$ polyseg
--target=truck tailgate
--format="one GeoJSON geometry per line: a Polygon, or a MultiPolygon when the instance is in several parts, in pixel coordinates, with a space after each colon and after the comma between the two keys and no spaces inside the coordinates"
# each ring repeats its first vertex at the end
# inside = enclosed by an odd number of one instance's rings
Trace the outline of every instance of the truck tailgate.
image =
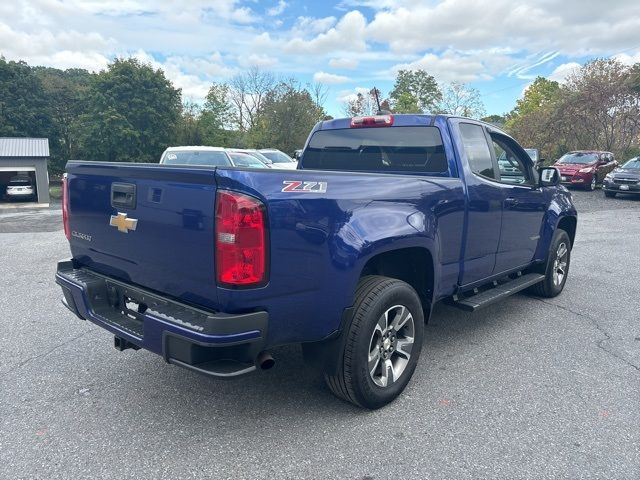
{"type": "Polygon", "coordinates": [[[100,273],[170,295],[184,302],[194,303],[215,309],[217,305],[214,260],[214,237],[215,169],[194,167],[185,168],[152,164],[69,162],[67,166],[69,195],[71,250],[75,261],[100,273]]]}

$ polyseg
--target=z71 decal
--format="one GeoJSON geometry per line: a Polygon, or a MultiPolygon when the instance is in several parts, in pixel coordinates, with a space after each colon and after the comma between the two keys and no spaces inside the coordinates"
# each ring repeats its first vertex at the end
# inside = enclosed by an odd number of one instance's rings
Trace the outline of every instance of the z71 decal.
{"type": "Polygon", "coordinates": [[[288,192],[311,193],[326,193],[327,189],[327,182],[303,181],[290,181],[284,180],[283,185],[282,192],[288,192]]]}

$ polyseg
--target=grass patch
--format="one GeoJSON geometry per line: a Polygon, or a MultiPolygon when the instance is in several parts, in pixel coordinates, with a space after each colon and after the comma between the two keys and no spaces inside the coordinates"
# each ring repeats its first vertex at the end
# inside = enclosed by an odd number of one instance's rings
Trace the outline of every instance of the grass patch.
{"type": "Polygon", "coordinates": [[[51,198],[56,199],[58,200],[62,198],[62,187],[58,185],[54,185],[49,187],[49,194],[51,198]]]}

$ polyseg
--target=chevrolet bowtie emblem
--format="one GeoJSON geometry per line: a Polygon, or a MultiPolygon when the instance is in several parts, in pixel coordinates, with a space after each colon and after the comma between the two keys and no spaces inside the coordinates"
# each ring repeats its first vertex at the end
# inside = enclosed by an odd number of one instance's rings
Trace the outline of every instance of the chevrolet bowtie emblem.
{"type": "Polygon", "coordinates": [[[123,233],[127,233],[131,230],[135,231],[136,229],[138,220],[136,219],[127,218],[127,214],[118,212],[119,214],[110,216],[110,226],[117,227],[118,231],[123,233]]]}

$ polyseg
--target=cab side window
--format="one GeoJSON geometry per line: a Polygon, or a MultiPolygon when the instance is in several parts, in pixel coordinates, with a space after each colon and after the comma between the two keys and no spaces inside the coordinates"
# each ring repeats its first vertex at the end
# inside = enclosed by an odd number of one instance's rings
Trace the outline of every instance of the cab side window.
{"type": "Polygon", "coordinates": [[[498,134],[490,133],[492,147],[498,164],[499,181],[503,183],[514,184],[531,184],[532,180],[529,166],[526,159],[517,153],[512,146],[512,141],[507,137],[498,134]]]}
{"type": "Polygon", "coordinates": [[[486,178],[494,180],[499,179],[495,169],[483,127],[479,125],[464,123],[460,123],[459,127],[465,152],[471,169],[473,173],[486,178]]]}

